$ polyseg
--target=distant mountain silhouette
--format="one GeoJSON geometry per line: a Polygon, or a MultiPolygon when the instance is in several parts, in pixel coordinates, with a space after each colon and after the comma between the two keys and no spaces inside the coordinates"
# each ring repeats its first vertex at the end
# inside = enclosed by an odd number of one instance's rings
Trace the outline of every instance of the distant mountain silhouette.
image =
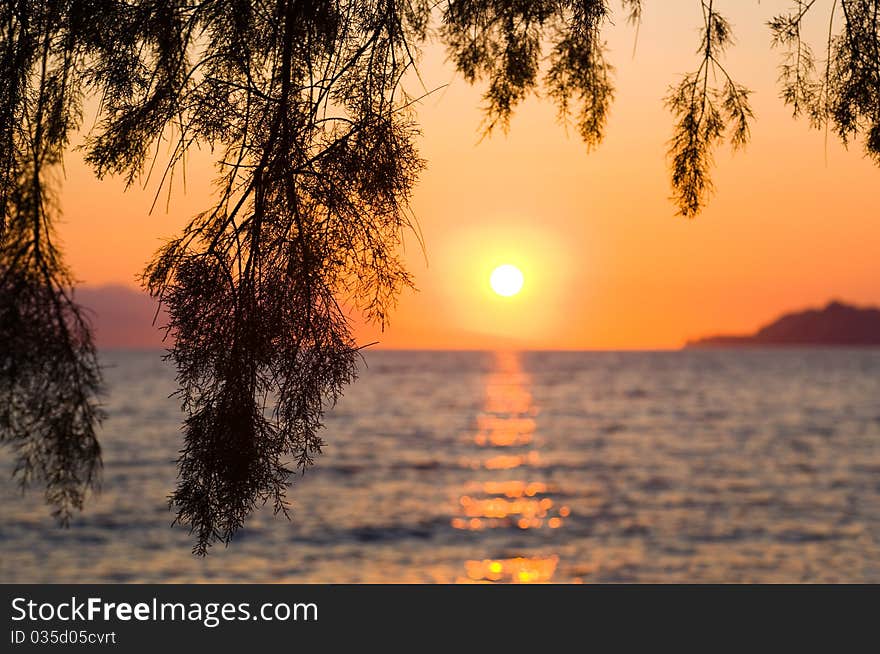
{"type": "Polygon", "coordinates": [[[708,337],[688,342],[686,348],[802,345],[853,346],[880,346],[880,309],[872,307],[857,307],[833,300],[823,309],[812,309],[784,315],[751,335],[723,335],[708,337]]]}
{"type": "Polygon", "coordinates": [[[109,285],[94,287],[79,287],[75,294],[76,301],[86,308],[88,317],[95,330],[98,348],[162,348],[164,331],[157,329],[167,323],[164,312],[160,312],[154,326],[153,321],[156,315],[157,303],[148,294],[137,289],[119,285],[109,285]]]}

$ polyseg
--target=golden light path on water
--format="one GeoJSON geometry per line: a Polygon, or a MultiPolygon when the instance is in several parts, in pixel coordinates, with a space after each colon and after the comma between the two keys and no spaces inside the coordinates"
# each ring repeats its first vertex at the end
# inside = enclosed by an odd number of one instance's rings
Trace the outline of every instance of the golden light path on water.
{"type": "MultiPolygon", "coordinates": [[[[540,454],[535,444],[537,407],[528,388],[529,378],[522,368],[519,353],[496,353],[496,369],[486,378],[484,407],[476,420],[477,430],[472,442],[479,447],[482,455],[461,462],[480,476],[467,484],[457,501],[456,514],[451,520],[452,527],[462,530],[478,531],[487,529],[552,530],[563,528],[571,512],[568,506],[558,504],[552,496],[554,488],[545,481],[533,478],[540,465],[540,454]]],[[[465,561],[465,576],[458,578],[459,583],[495,582],[526,583],[548,582],[553,579],[559,559],[558,554],[477,559],[465,561]]]]}

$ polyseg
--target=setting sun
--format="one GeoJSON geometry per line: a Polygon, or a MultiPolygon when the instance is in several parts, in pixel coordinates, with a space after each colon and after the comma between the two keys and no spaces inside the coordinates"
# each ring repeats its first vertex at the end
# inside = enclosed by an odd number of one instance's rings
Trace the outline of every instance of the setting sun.
{"type": "Polygon", "coordinates": [[[509,264],[505,264],[494,269],[490,277],[490,284],[493,290],[499,295],[505,297],[515,296],[523,288],[524,279],[523,273],[516,266],[509,264]]]}

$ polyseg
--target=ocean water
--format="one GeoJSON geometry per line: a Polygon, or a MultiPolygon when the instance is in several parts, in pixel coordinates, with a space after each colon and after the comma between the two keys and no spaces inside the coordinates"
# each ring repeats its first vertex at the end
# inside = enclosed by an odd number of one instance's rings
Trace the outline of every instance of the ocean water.
{"type": "Polygon", "coordinates": [[[228,548],[216,545],[204,560],[190,555],[191,539],[186,529],[172,526],[166,498],[175,484],[180,418],[171,370],[155,352],[106,352],[109,417],[102,432],[105,460],[103,487],[69,529],[56,528],[37,489],[23,495],[10,480],[11,451],[0,450],[0,581],[5,582],[664,582],[880,582],[880,350],[790,350],[639,353],[511,353],[370,352],[360,378],[326,419],[324,455],[291,489],[292,521],[260,510],[228,548]]]}

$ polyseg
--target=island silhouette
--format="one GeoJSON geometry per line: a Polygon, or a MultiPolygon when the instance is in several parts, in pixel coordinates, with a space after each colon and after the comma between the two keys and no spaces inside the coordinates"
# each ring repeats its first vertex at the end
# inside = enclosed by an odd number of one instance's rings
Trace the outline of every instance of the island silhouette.
{"type": "Polygon", "coordinates": [[[687,342],[685,348],[713,348],[779,346],[880,346],[880,309],[873,307],[861,307],[834,300],[822,308],[809,309],[786,314],[750,335],[718,335],[705,337],[687,342]]]}

